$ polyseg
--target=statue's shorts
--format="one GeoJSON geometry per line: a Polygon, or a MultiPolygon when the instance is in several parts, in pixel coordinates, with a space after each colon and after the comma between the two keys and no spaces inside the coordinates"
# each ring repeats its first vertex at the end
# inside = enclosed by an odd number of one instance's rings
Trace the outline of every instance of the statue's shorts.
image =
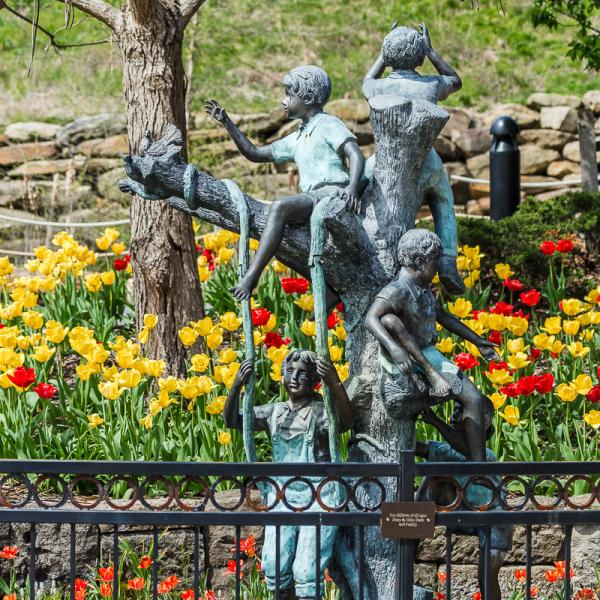
{"type": "Polygon", "coordinates": [[[344,186],[334,185],[324,185],[324,186],[304,193],[311,198],[313,203],[313,207],[321,201],[322,199],[332,197],[340,191],[344,189],[344,186]]]}
{"type": "MultiPolygon", "coordinates": [[[[318,572],[316,563],[317,549],[316,526],[280,526],[280,591],[294,587],[298,597],[315,597],[318,584],[323,595],[324,571],[331,559],[337,527],[325,526],[320,529],[320,562],[318,572]]],[[[262,554],[262,569],[265,575],[268,590],[276,590],[276,527],[268,526],[265,529],[265,536],[262,554]]],[[[287,491],[286,497],[292,506],[305,506],[310,500],[312,493],[287,491]]],[[[315,501],[304,512],[318,512],[324,509],[315,501]]],[[[280,502],[272,512],[292,512],[280,502]]],[[[337,502],[321,497],[327,505],[335,506],[337,502]]],[[[268,504],[272,504],[273,498],[268,498],[268,504]]]]}

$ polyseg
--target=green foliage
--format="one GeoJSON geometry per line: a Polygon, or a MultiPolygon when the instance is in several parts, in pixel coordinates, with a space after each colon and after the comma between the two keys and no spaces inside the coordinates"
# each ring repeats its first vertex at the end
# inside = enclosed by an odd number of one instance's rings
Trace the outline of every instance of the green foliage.
{"type": "MultiPolygon", "coordinates": [[[[193,110],[200,110],[205,97],[216,97],[227,101],[227,108],[234,112],[265,111],[279,105],[281,98],[281,80],[284,73],[296,64],[317,63],[329,71],[334,83],[334,97],[359,97],[363,74],[378,54],[382,38],[393,20],[415,26],[424,19],[430,28],[434,46],[463,76],[464,88],[448,100],[449,104],[483,107],[496,102],[521,102],[534,90],[581,94],[590,87],[589,74],[563,58],[570,38],[566,28],[536,30],[532,24],[532,9],[530,0],[509,0],[504,15],[493,2],[483,3],[478,9],[457,0],[392,0],[386,3],[369,0],[331,0],[325,3],[314,0],[212,0],[202,6],[197,24],[191,23],[186,33],[185,58],[187,65],[188,41],[195,34],[194,71],[191,83],[193,110]]],[[[26,77],[30,56],[31,27],[0,9],[0,48],[3,58],[0,68],[0,86],[16,101],[32,93],[43,94],[45,118],[68,118],[75,115],[122,107],[120,52],[115,43],[64,50],[60,60],[53,51],[44,52],[48,39],[40,32],[32,78],[26,77]]],[[[63,44],[74,44],[107,39],[108,28],[76,11],[75,27],[60,32],[56,39],[63,44]]],[[[42,3],[41,24],[52,33],[64,26],[64,12],[59,3],[42,3]]],[[[39,103],[28,102],[10,109],[11,118],[40,118],[39,103]]],[[[8,4],[31,17],[33,3],[29,0],[8,0],[8,4]]]]}
{"type": "Polygon", "coordinates": [[[589,68],[600,71],[600,31],[595,23],[600,15],[600,0],[534,0],[534,5],[532,13],[532,21],[536,27],[542,25],[552,30],[556,30],[565,25],[576,26],[576,36],[569,43],[569,48],[567,55],[573,60],[585,62],[589,68]]]}
{"type": "Polygon", "coordinates": [[[508,262],[518,272],[519,278],[531,285],[541,287],[547,278],[552,261],[541,253],[539,246],[542,241],[549,239],[555,241],[560,238],[574,234],[580,235],[586,244],[579,249],[575,268],[570,270],[566,286],[571,288],[578,283],[582,284],[584,276],[596,274],[599,266],[597,261],[600,239],[600,194],[583,193],[570,193],[558,198],[542,202],[532,199],[527,199],[513,216],[499,221],[480,219],[458,218],[459,239],[461,244],[478,245],[491,263],[508,262]]]}

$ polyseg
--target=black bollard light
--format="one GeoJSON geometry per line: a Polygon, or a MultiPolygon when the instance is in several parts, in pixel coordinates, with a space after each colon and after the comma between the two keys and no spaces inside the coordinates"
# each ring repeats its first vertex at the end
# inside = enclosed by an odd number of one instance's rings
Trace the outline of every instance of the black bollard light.
{"type": "Polygon", "coordinates": [[[492,123],[490,132],[494,136],[490,152],[490,215],[493,220],[499,220],[513,214],[517,209],[520,202],[520,153],[517,138],[519,127],[515,120],[508,116],[501,116],[492,123]]]}

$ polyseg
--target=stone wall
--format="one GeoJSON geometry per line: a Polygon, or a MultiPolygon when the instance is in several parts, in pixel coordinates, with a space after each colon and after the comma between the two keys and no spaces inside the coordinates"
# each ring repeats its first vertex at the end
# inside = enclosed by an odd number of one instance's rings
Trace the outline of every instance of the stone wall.
{"type": "MultiPolygon", "coordinates": [[[[130,199],[116,188],[116,181],[123,176],[121,155],[128,152],[125,121],[123,115],[103,114],[85,118],[63,125],[40,123],[16,123],[9,125],[0,137],[0,213],[8,207],[21,216],[35,215],[50,220],[82,221],[127,218],[130,199]]],[[[544,93],[534,93],[524,105],[510,104],[496,106],[485,112],[459,108],[448,108],[451,117],[435,145],[450,174],[487,179],[489,167],[490,125],[497,116],[507,114],[515,118],[520,127],[522,178],[524,182],[552,182],[579,177],[579,147],[577,137],[577,109],[583,102],[595,113],[597,133],[600,137],[600,90],[587,92],[582,98],[544,93]]],[[[192,114],[189,137],[192,160],[201,168],[217,176],[236,178],[246,191],[264,199],[271,199],[296,192],[298,183],[297,173],[287,165],[254,164],[241,157],[223,129],[203,113],[192,114]]],[[[270,113],[232,116],[245,132],[259,144],[269,143],[293,131],[299,122],[287,122],[283,109],[279,108],[270,113]]],[[[344,120],[357,137],[366,156],[370,155],[374,149],[368,106],[364,100],[338,99],[329,104],[327,110],[344,120]]],[[[484,184],[472,184],[453,181],[457,213],[486,214],[489,210],[489,187],[484,184]]],[[[0,221],[0,243],[4,249],[23,250],[23,228],[0,221]]],[[[30,249],[37,243],[46,243],[46,231],[30,230],[26,233],[30,249]]],[[[543,199],[562,193],[548,188],[532,188],[527,192],[543,199]]],[[[93,240],[97,232],[81,232],[93,240]]]]}

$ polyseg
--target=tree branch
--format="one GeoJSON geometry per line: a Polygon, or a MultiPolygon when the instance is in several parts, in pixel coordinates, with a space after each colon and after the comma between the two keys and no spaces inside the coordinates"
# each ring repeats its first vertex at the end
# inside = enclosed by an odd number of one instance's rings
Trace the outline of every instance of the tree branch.
{"type": "Polygon", "coordinates": [[[129,0],[129,7],[134,18],[138,23],[145,24],[149,23],[157,16],[157,0],[129,0]]]}
{"type": "Polygon", "coordinates": [[[205,2],[207,0],[181,0],[180,5],[180,10],[184,25],[185,26],[199,9],[205,2]]]}
{"type": "MultiPolygon", "coordinates": [[[[115,31],[120,21],[120,11],[113,7],[103,0],[70,0],[70,3],[76,8],[97,19],[115,31]]],[[[65,0],[56,0],[64,4],[65,0]]]]}

